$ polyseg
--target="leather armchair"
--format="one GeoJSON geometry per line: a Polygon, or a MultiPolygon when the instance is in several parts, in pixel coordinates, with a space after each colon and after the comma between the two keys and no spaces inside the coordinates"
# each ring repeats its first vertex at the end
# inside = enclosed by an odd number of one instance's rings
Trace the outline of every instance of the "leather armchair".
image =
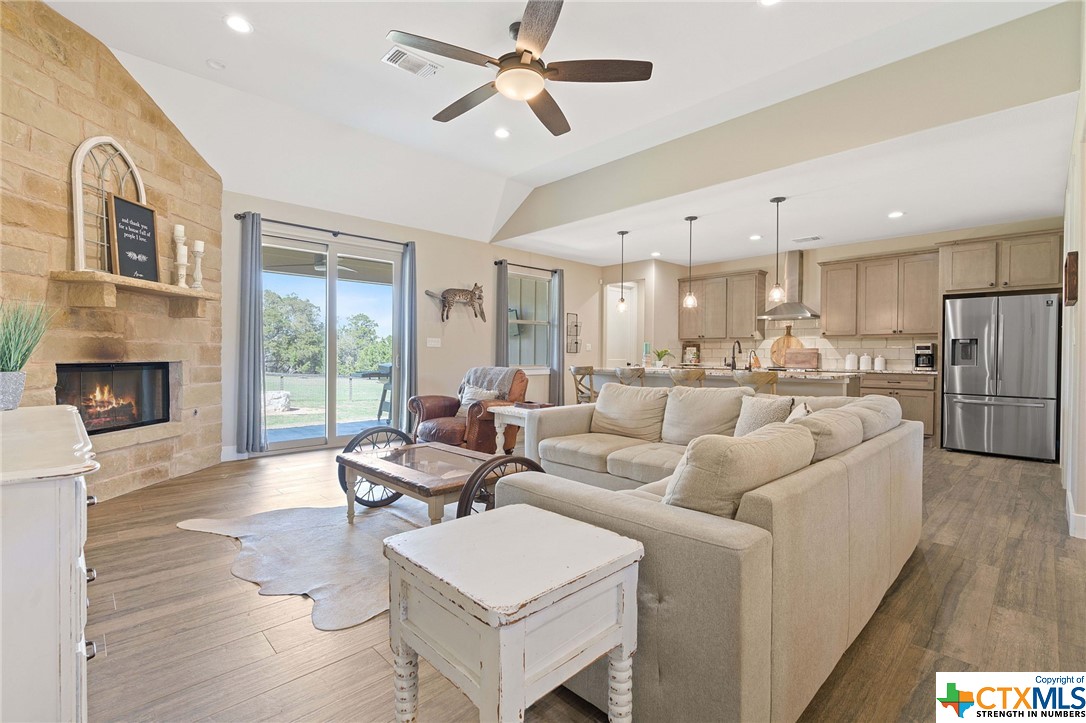
{"type": "MultiPolygon", "coordinates": [[[[415,417],[414,435],[417,442],[439,442],[487,453],[496,453],[494,418],[490,409],[496,406],[508,405],[525,400],[529,377],[521,370],[516,370],[507,399],[484,400],[475,402],[469,407],[467,418],[455,417],[460,405],[459,397],[442,395],[420,395],[409,398],[408,409],[415,417]]],[[[510,424],[505,430],[503,451],[510,453],[515,446],[519,427],[510,424]]]]}

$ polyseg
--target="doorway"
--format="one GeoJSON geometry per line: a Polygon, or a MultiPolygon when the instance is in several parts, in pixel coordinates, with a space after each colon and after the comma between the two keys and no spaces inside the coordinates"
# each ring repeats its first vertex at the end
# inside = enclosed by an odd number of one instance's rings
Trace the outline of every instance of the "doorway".
{"type": "Polygon", "coordinates": [[[612,283],[605,286],[604,303],[604,324],[605,328],[604,351],[604,366],[609,368],[640,364],[643,358],[644,320],[644,304],[641,281],[630,281],[623,284],[612,283]],[[618,311],[617,307],[620,297],[626,300],[626,310],[622,312],[618,311]]]}
{"type": "Polygon", "coordinates": [[[351,242],[322,242],[299,237],[265,233],[263,237],[263,289],[265,368],[265,425],[269,450],[325,446],[342,446],[353,436],[368,427],[399,424],[398,374],[401,351],[397,333],[400,310],[400,254],[351,242]]]}

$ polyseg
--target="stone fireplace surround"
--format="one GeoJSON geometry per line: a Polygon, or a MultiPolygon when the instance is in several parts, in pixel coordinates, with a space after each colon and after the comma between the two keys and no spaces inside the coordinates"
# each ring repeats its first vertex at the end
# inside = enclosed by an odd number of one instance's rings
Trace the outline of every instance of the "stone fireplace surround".
{"type": "Polygon", "coordinates": [[[221,224],[222,182],[218,176],[104,45],[41,2],[4,3],[3,87],[1,164],[3,187],[0,223],[0,298],[44,303],[53,315],[46,336],[28,365],[23,406],[55,404],[56,364],[137,361],[171,361],[172,419],[167,423],[95,435],[92,442],[102,469],[88,478],[89,493],[104,499],[217,464],[221,453],[222,408],[221,403],[221,224]],[[168,238],[174,223],[186,225],[188,238],[205,240],[204,285],[214,296],[199,304],[140,289],[76,281],[64,275],[74,269],[70,169],[73,152],[85,138],[104,135],[117,139],[130,152],[146,183],[148,204],[157,212],[157,244],[164,270],[172,269],[173,247],[168,238]]]}

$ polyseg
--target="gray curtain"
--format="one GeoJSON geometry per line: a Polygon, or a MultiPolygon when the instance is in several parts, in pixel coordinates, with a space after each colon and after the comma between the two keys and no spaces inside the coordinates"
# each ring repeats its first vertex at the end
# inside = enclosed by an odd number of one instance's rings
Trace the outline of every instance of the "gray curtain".
{"type": "Polygon", "coordinates": [[[507,260],[502,259],[495,262],[497,269],[497,277],[495,293],[495,325],[496,333],[495,366],[508,366],[509,356],[508,352],[509,344],[508,286],[509,282],[509,266],[507,260]]]}
{"type": "Polygon", "coordinates": [[[565,334],[564,289],[564,271],[558,268],[552,272],[551,281],[551,295],[550,324],[554,332],[550,341],[549,363],[551,368],[550,379],[550,403],[560,406],[564,404],[565,334]]]}
{"type": "Polygon", "coordinates": [[[408,400],[417,394],[418,382],[417,323],[416,247],[414,241],[404,244],[401,264],[403,293],[402,300],[402,316],[401,331],[402,335],[399,388],[399,412],[400,428],[406,431],[414,428],[407,409],[408,400]]]}
{"type": "Polygon", "coordinates": [[[238,366],[237,449],[239,453],[262,452],[268,449],[264,421],[264,366],[262,286],[262,235],[260,214],[248,212],[243,215],[241,227],[241,267],[239,292],[240,296],[240,329],[238,366]]]}

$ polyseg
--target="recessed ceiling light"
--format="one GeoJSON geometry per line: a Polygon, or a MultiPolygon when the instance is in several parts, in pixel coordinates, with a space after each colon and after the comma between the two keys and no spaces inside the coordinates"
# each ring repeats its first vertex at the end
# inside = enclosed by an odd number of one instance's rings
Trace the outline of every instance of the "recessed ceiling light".
{"type": "Polygon", "coordinates": [[[252,33],[255,26],[242,16],[235,14],[224,17],[224,21],[229,28],[239,33],[246,34],[252,33]]]}
{"type": "Polygon", "coordinates": [[[906,214],[902,211],[893,211],[887,214],[889,219],[895,219],[903,217],[906,214]]]}
{"type": "Polygon", "coordinates": [[[759,4],[763,6],[771,6],[776,4],[780,2],[780,0],[758,0],[759,4]]]}
{"type": "Polygon", "coordinates": [[[505,128],[497,128],[494,133],[495,137],[500,139],[504,139],[510,137],[510,131],[505,128]]]}
{"type": "Polygon", "coordinates": [[[650,256],[654,257],[658,257],[661,256],[661,252],[655,251],[650,253],[650,256]]]}
{"type": "Polygon", "coordinates": [[[212,69],[217,71],[221,71],[225,69],[226,65],[222,62],[215,59],[210,58],[206,60],[207,66],[212,69]]]}
{"type": "Polygon", "coordinates": [[[754,241],[758,241],[762,239],[762,236],[757,234],[756,234],[749,236],[749,240],[754,241]]]}

